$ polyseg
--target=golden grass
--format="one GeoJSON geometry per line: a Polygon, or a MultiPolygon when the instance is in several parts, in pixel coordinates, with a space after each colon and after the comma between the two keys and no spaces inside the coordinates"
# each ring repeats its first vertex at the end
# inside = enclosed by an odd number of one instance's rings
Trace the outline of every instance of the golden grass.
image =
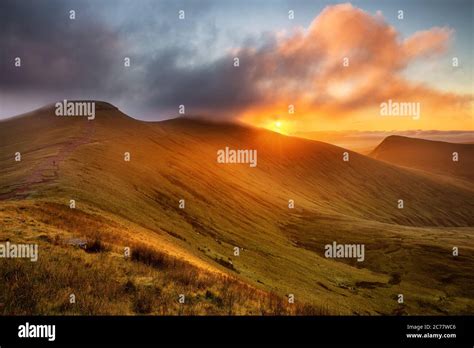
{"type": "MultiPolygon", "coordinates": [[[[99,111],[94,122],[57,120],[49,112],[42,112],[18,123],[14,120],[2,124],[0,138],[6,139],[6,145],[0,148],[0,174],[6,178],[0,189],[0,195],[22,185],[35,165],[57,154],[74,139],[82,136],[85,127],[94,127],[89,140],[69,153],[55,168],[45,168],[41,174],[50,181],[30,186],[25,192],[27,199],[0,202],[0,238],[9,238],[14,241],[42,236],[45,241],[84,238],[100,252],[90,252],[57,243],[57,259],[68,258],[70,252],[88,262],[110,263],[122,270],[114,280],[127,289],[128,302],[116,307],[119,313],[141,311],[167,314],[167,307],[175,314],[191,313],[181,306],[162,307],[158,301],[150,307],[145,299],[158,290],[166,303],[177,300],[176,295],[182,288],[194,287],[187,298],[194,307],[193,313],[236,313],[267,313],[266,306],[274,308],[271,313],[280,312],[278,301],[272,304],[268,295],[261,300],[238,300],[238,294],[223,296],[220,280],[214,287],[202,289],[198,286],[208,272],[211,278],[225,276],[254,289],[283,298],[293,292],[298,305],[310,304],[334,314],[454,314],[472,312],[474,299],[472,278],[461,273],[473,268],[473,191],[457,185],[365,157],[351,152],[350,162],[342,162],[343,149],[327,144],[288,137],[269,132],[230,125],[218,125],[181,119],[162,123],[147,123],[133,120],[115,111],[99,111]],[[333,241],[367,243],[367,260],[362,264],[326,259],[323,255],[324,245],[333,241]],[[258,149],[258,166],[254,169],[244,165],[221,165],[216,162],[216,150],[225,147],[258,149]],[[123,262],[124,246],[140,246],[152,249],[127,263],[123,262]],[[159,264],[167,264],[168,257],[189,262],[197,271],[184,267],[182,272],[159,264]],[[447,258],[453,245],[462,247],[461,257],[455,260],[447,258]],[[25,158],[21,163],[12,163],[12,151],[21,151],[25,158]],[[399,306],[395,296],[401,292],[408,294],[405,305],[399,306]],[[77,209],[71,210],[67,205],[71,197],[77,201],[77,209]],[[406,209],[397,209],[396,203],[399,198],[404,198],[406,209]],[[290,198],[295,200],[296,207],[292,211],[286,207],[290,198]],[[132,160],[124,163],[122,154],[131,151],[132,160]],[[186,200],[186,209],[179,209],[177,201],[182,198],[186,200]],[[243,248],[239,257],[233,255],[234,246],[243,248]],[[154,252],[166,253],[166,261],[154,252]],[[165,278],[171,285],[160,282],[165,278]]],[[[67,271],[58,263],[58,272],[67,271]]]]}
{"type": "MultiPolygon", "coordinates": [[[[299,315],[328,314],[327,309],[301,303],[291,304],[283,297],[257,289],[229,276],[209,272],[147,245],[134,242],[128,243],[131,253],[129,258],[122,253],[122,239],[119,246],[109,239],[104,243],[97,231],[107,231],[105,227],[85,213],[61,209],[55,204],[10,204],[7,209],[1,209],[2,217],[14,217],[16,212],[22,215],[21,222],[27,216],[28,225],[40,227],[28,229],[21,242],[39,243],[40,256],[37,262],[20,259],[4,259],[0,271],[0,314],[5,315],[234,315],[299,315]],[[86,247],[75,245],[71,241],[71,236],[86,242],[86,247]],[[185,295],[185,304],[178,302],[180,293],[185,295]],[[70,303],[70,294],[75,294],[76,303],[70,303]]],[[[15,228],[2,229],[2,240],[9,240],[14,236],[15,228]]]]}

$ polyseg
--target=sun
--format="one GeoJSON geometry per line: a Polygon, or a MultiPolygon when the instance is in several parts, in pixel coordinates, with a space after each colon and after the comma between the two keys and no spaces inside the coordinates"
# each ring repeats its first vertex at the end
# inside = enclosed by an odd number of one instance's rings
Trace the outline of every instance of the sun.
{"type": "Polygon", "coordinates": [[[285,131],[285,126],[281,120],[277,120],[272,123],[271,123],[269,128],[275,132],[277,132],[283,134],[285,131]]]}
{"type": "Polygon", "coordinates": [[[272,118],[268,120],[263,124],[260,126],[262,127],[272,131],[275,132],[282,134],[287,134],[288,130],[289,123],[285,120],[277,119],[273,116],[272,118]]]}

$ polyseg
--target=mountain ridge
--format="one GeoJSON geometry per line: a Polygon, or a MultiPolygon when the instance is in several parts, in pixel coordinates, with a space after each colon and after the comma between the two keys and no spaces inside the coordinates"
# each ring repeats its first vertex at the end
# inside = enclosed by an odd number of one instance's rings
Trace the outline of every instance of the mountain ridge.
{"type": "MultiPolygon", "coordinates": [[[[293,292],[301,299],[340,313],[393,313],[399,305],[389,297],[395,291],[414,291],[420,302],[411,303],[406,309],[412,313],[423,313],[423,302],[443,289],[441,284],[446,271],[461,279],[462,286],[469,283],[466,270],[473,263],[470,254],[453,268],[451,264],[438,265],[434,283],[429,281],[433,275],[433,268],[417,270],[420,259],[429,264],[446,253],[445,246],[457,243],[472,244],[467,238],[474,224],[472,211],[474,192],[436,180],[435,176],[423,175],[326,143],[286,136],[266,130],[183,119],[151,123],[120,117],[120,110],[99,110],[96,119],[60,117],[43,110],[36,123],[19,119],[0,128],[0,162],[3,181],[0,191],[5,205],[31,201],[66,206],[74,198],[78,209],[84,213],[111,216],[122,225],[140,226],[140,237],[152,245],[179,250],[180,255],[218,269],[255,286],[284,295],[293,292]],[[342,260],[331,260],[324,257],[324,244],[364,242],[368,251],[367,261],[361,265],[342,260]],[[258,164],[255,169],[243,164],[219,164],[216,159],[218,150],[227,147],[238,149],[254,149],[258,151],[258,164]],[[22,152],[22,161],[18,163],[13,160],[16,151],[22,152]],[[240,256],[234,256],[234,247],[242,248],[240,256]],[[349,162],[344,162],[344,152],[349,153],[349,162]],[[393,283],[392,277],[401,278],[401,283],[393,283]],[[403,210],[398,207],[399,199],[403,199],[403,210]],[[294,208],[289,208],[289,200],[294,200],[294,208]],[[128,151],[131,161],[123,160],[128,151]],[[180,200],[184,200],[185,207],[180,209],[180,200]],[[387,263],[387,254],[392,261],[387,263]]],[[[453,311],[464,303],[466,295],[457,284],[450,307],[453,311]]],[[[121,237],[134,238],[136,227],[121,232],[121,237]]]]}
{"type": "Polygon", "coordinates": [[[402,136],[389,136],[382,141],[369,155],[373,158],[394,164],[406,167],[444,175],[452,176],[471,181],[474,180],[474,144],[453,143],[406,137],[402,136]]]}

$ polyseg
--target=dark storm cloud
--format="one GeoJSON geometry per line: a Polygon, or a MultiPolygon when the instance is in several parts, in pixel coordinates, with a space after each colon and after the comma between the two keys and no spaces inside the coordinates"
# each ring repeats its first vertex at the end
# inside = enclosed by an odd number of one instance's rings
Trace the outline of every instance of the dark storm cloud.
{"type": "Polygon", "coordinates": [[[147,70],[153,72],[148,81],[148,87],[152,92],[149,97],[154,106],[177,110],[178,105],[183,104],[193,113],[204,113],[213,115],[220,112],[219,117],[232,116],[228,113],[238,110],[244,106],[249,106],[259,101],[262,97],[254,82],[258,74],[257,65],[249,61],[252,57],[239,56],[241,66],[234,67],[233,55],[226,55],[212,62],[193,67],[180,67],[176,62],[182,59],[184,52],[177,50],[167,52],[149,63],[147,70]],[[167,69],[159,69],[166,65],[167,69]]]}
{"type": "Polygon", "coordinates": [[[2,10],[0,44],[3,50],[3,72],[0,84],[2,90],[15,91],[24,91],[33,90],[39,93],[47,91],[77,91],[86,90],[93,93],[105,89],[109,79],[115,67],[121,63],[119,59],[123,50],[117,34],[91,16],[92,10],[86,2],[80,1],[72,3],[57,0],[47,1],[14,1],[8,0],[1,3],[2,10]],[[13,64],[15,57],[20,57],[22,65],[21,69],[16,68],[13,64]],[[73,8],[76,12],[76,20],[70,20],[68,12],[73,8]]]}
{"type": "Polygon", "coordinates": [[[90,98],[103,99],[119,104],[125,100],[127,108],[136,115],[156,113],[172,104],[178,97],[173,97],[172,82],[175,78],[179,87],[186,79],[187,70],[180,75],[179,61],[205,60],[205,54],[199,50],[203,45],[211,49],[216,39],[217,31],[212,21],[204,25],[199,23],[210,7],[210,1],[108,1],[70,1],[50,0],[44,1],[22,0],[7,0],[0,3],[0,45],[2,49],[1,60],[0,88],[3,106],[8,103],[8,96],[15,96],[15,103],[20,95],[35,95],[35,100],[45,100],[69,98],[90,98]],[[156,90],[169,97],[169,101],[159,98],[163,105],[156,104],[156,90]],[[186,20],[178,23],[177,16],[179,9],[186,10],[186,20]],[[132,67],[125,69],[123,63],[124,57],[131,57],[132,67]],[[20,57],[22,65],[20,69],[14,66],[15,57],[20,57]],[[69,10],[76,10],[76,20],[69,20],[69,10]]]}

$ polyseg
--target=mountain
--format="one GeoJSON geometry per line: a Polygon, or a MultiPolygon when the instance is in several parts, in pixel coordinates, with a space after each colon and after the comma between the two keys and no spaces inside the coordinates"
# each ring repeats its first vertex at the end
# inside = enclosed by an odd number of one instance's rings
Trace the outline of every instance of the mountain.
{"type": "MultiPolygon", "coordinates": [[[[6,228],[2,233],[13,239],[21,229],[31,238],[41,232],[33,229],[40,227],[49,235],[99,239],[113,250],[122,250],[125,245],[140,243],[187,262],[203,271],[224,275],[253,288],[283,297],[293,293],[298,303],[310,304],[336,314],[387,314],[466,313],[474,308],[474,278],[470,275],[474,262],[472,233],[474,224],[474,191],[440,180],[437,176],[405,169],[325,143],[286,136],[266,130],[229,123],[220,123],[188,118],[179,118],[161,122],[144,122],[129,117],[110,104],[100,102],[94,120],[81,117],[56,117],[51,106],[0,123],[0,159],[2,180],[0,198],[6,228]],[[331,259],[324,256],[325,246],[333,243],[364,244],[366,252],[364,263],[349,259],[331,259]],[[257,150],[257,166],[218,163],[217,153],[224,149],[257,150]],[[452,246],[462,246],[462,255],[452,262],[452,246]],[[401,293],[411,294],[402,306],[394,298],[401,293]],[[21,152],[22,162],[14,162],[15,152],[21,152]],[[75,199],[76,209],[69,209],[70,199],[75,199]],[[130,153],[130,161],[124,161],[124,153],[130,153]],[[289,209],[289,200],[294,201],[294,208],[289,209]],[[349,161],[342,160],[348,153],[349,161]]],[[[59,252],[50,242],[47,247],[59,252]]]]}
{"type": "Polygon", "coordinates": [[[474,144],[462,144],[411,138],[400,136],[389,136],[382,141],[373,151],[370,156],[376,159],[406,167],[444,175],[453,176],[473,182],[474,178],[474,144]]]}

